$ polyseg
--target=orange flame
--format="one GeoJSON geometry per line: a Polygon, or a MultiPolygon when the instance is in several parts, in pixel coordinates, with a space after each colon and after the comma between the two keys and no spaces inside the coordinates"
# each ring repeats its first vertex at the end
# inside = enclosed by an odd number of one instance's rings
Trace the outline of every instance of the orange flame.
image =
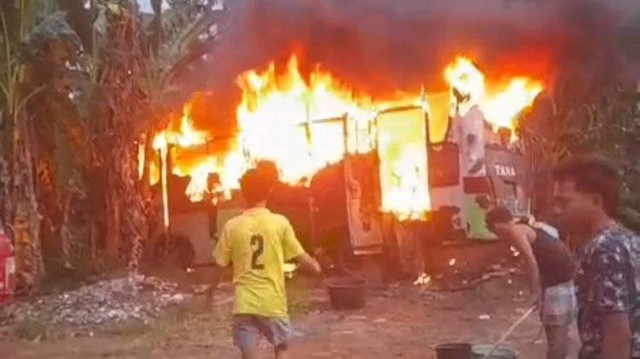
{"type": "Polygon", "coordinates": [[[414,220],[425,219],[428,211],[431,210],[431,202],[428,184],[428,163],[426,129],[424,110],[418,107],[399,111],[394,111],[380,114],[377,121],[378,131],[378,150],[380,186],[382,194],[382,211],[393,214],[400,220],[410,219],[414,220]]]}
{"type": "MultiPolygon", "coordinates": [[[[237,84],[243,93],[236,110],[238,130],[230,141],[231,145],[222,152],[213,154],[205,150],[214,134],[196,127],[198,120],[193,118],[195,100],[184,105],[181,116],[172,117],[168,127],[153,138],[152,147],[160,153],[160,163],[147,158],[150,180],[155,183],[162,179],[163,199],[166,201],[167,157],[171,156],[172,174],[191,177],[185,193],[194,202],[202,201],[210,192],[226,192],[238,188],[239,177],[259,160],[265,159],[276,162],[282,180],[290,184],[306,184],[319,169],[343,159],[346,153],[368,153],[376,150],[380,159],[380,178],[382,190],[381,211],[395,214],[399,218],[424,218],[431,205],[428,186],[428,160],[426,148],[426,127],[421,115],[406,114],[402,120],[386,120],[396,115],[384,115],[384,110],[400,106],[422,106],[421,113],[427,112],[434,120],[425,95],[403,95],[392,101],[378,101],[367,95],[355,95],[351,88],[318,67],[306,78],[299,72],[297,56],[290,58],[284,71],[278,72],[273,62],[264,71],[250,70],[237,76],[237,84]],[[208,177],[214,173],[218,174],[220,181],[214,188],[209,188],[208,177]],[[404,121],[407,116],[414,119],[404,121]]],[[[523,77],[512,78],[505,86],[487,85],[485,76],[468,58],[460,57],[444,70],[446,80],[461,100],[457,103],[459,111],[466,111],[477,104],[484,112],[486,119],[496,129],[503,127],[515,129],[517,117],[523,109],[530,106],[542,89],[542,83],[523,77]]],[[[437,107],[433,112],[446,124],[429,124],[430,131],[446,128],[447,110],[438,108],[447,104],[438,96],[437,107]]],[[[168,209],[165,207],[165,220],[168,224],[168,209]]]]}
{"type": "Polygon", "coordinates": [[[271,63],[266,71],[259,73],[253,70],[240,74],[237,82],[243,92],[242,100],[237,110],[237,117],[241,133],[241,141],[247,153],[254,159],[267,159],[275,162],[281,172],[281,180],[293,184],[311,177],[315,172],[329,164],[339,162],[346,153],[344,123],[340,118],[346,115],[358,122],[371,121],[376,113],[359,105],[371,101],[367,98],[355,98],[350,90],[327,74],[317,68],[310,76],[309,84],[306,83],[299,71],[296,55],[290,57],[285,74],[277,74],[275,64],[271,63]],[[334,121],[320,121],[334,119],[334,121]]]}
{"type": "Polygon", "coordinates": [[[455,62],[446,67],[444,75],[451,88],[459,91],[462,96],[468,96],[471,103],[477,103],[481,101],[485,94],[485,77],[472,62],[471,60],[465,57],[458,57],[455,62]]]}
{"type": "Polygon", "coordinates": [[[523,110],[531,106],[536,98],[543,88],[542,84],[524,77],[519,77],[511,80],[506,88],[490,97],[485,98],[481,106],[486,118],[493,126],[495,131],[499,128],[506,128],[515,129],[518,116],[523,110]]]}
{"type": "Polygon", "coordinates": [[[141,139],[140,143],[138,145],[138,153],[137,157],[138,167],[138,178],[139,180],[143,178],[145,166],[146,164],[146,136],[142,136],[141,139]]]}
{"type": "Polygon", "coordinates": [[[457,103],[463,115],[472,107],[476,105],[480,107],[486,119],[493,127],[494,131],[504,127],[515,131],[517,125],[516,120],[521,112],[532,105],[535,99],[543,89],[542,83],[525,77],[515,77],[510,80],[506,87],[494,85],[489,88],[495,91],[488,91],[488,87],[485,83],[485,76],[473,63],[470,59],[463,57],[458,57],[455,62],[449,65],[445,70],[444,75],[452,90],[457,91],[464,99],[457,103]]]}
{"type": "Polygon", "coordinates": [[[162,132],[156,135],[153,140],[152,146],[154,150],[158,151],[161,163],[160,167],[161,171],[159,176],[161,180],[162,197],[163,209],[163,221],[165,228],[169,228],[170,221],[168,205],[168,187],[167,183],[168,177],[167,159],[168,155],[168,142],[167,138],[166,131],[162,131],[162,132]]]}

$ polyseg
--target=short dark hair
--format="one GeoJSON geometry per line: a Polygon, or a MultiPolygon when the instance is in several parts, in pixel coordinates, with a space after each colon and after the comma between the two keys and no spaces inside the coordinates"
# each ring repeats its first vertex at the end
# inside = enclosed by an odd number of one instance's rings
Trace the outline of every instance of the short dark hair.
{"type": "Polygon", "coordinates": [[[241,192],[245,200],[250,204],[254,204],[266,200],[272,187],[272,184],[270,180],[263,172],[256,169],[249,169],[242,177],[240,181],[241,192]]]}
{"type": "Polygon", "coordinates": [[[513,220],[513,216],[511,212],[508,208],[501,206],[496,206],[489,210],[486,214],[485,221],[488,229],[492,231],[495,227],[496,224],[512,222],[513,220]]]}
{"type": "Polygon", "coordinates": [[[588,155],[573,158],[558,165],[553,172],[553,176],[556,181],[570,181],[574,183],[577,190],[586,193],[599,194],[602,198],[604,211],[611,217],[616,217],[619,204],[619,194],[620,178],[618,173],[606,158],[598,155],[588,155]]]}
{"type": "Polygon", "coordinates": [[[278,169],[276,163],[272,161],[265,160],[261,160],[256,164],[256,169],[261,172],[264,177],[271,182],[272,185],[278,182],[279,178],[278,169]]]}

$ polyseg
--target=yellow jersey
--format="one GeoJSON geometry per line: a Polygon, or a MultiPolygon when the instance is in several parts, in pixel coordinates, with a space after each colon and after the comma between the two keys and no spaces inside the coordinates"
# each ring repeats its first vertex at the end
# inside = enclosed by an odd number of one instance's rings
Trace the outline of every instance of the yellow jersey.
{"type": "Polygon", "coordinates": [[[251,208],[226,223],[214,251],[214,257],[217,264],[223,266],[233,265],[233,282],[235,289],[234,314],[251,314],[269,317],[287,317],[288,313],[284,274],[284,262],[304,254],[304,250],[296,238],[293,228],[285,217],[271,212],[265,208],[251,208]]]}

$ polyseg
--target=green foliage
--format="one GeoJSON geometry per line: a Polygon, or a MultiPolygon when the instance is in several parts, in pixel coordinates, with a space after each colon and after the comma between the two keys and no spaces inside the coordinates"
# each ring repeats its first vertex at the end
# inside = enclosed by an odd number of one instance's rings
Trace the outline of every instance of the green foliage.
{"type": "Polygon", "coordinates": [[[622,180],[622,218],[630,224],[638,219],[637,214],[640,208],[640,114],[637,110],[637,91],[635,83],[601,85],[590,92],[581,91],[567,81],[556,85],[554,91],[545,98],[540,99],[536,105],[536,111],[524,118],[520,129],[533,175],[542,176],[561,160],[574,155],[590,153],[597,153],[606,157],[619,169],[622,180]]]}
{"type": "Polygon", "coordinates": [[[145,90],[147,95],[149,112],[152,116],[151,121],[155,122],[162,121],[167,111],[167,106],[179,91],[174,80],[176,76],[198,60],[211,49],[221,32],[217,24],[224,11],[218,1],[209,0],[203,1],[179,0],[171,0],[169,9],[163,12],[160,11],[159,3],[154,5],[154,15],[151,21],[145,27],[145,38],[143,42],[145,53],[145,90]]]}
{"type": "Polygon", "coordinates": [[[640,233],[640,211],[630,207],[625,206],[621,210],[620,217],[624,224],[629,228],[637,233],[640,233]]]}
{"type": "Polygon", "coordinates": [[[26,56],[43,56],[43,47],[51,43],[61,43],[74,49],[79,49],[81,45],[80,40],[78,36],[69,25],[66,20],[66,16],[63,12],[57,11],[47,16],[32,29],[26,38],[24,49],[34,51],[26,56]]]}
{"type": "Polygon", "coordinates": [[[163,12],[159,0],[151,2],[155,11],[152,17],[140,15],[136,0],[91,0],[87,8],[84,0],[14,0],[0,3],[0,200],[7,208],[5,222],[13,221],[16,209],[12,207],[19,193],[28,202],[31,236],[38,243],[42,233],[48,253],[46,263],[70,269],[84,270],[83,263],[93,263],[99,271],[109,257],[134,258],[133,241],[143,241],[147,234],[146,217],[149,213],[146,181],[139,181],[137,173],[137,142],[141,134],[150,132],[166,118],[168,100],[176,96],[171,92],[175,76],[207,52],[219,33],[215,25],[222,10],[215,1],[189,0],[169,1],[170,8],[163,12]]]}

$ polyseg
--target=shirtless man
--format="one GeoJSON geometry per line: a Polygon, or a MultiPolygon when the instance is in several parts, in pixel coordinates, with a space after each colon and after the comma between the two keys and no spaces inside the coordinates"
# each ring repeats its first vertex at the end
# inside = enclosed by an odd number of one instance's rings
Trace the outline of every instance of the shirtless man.
{"type": "Polygon", "coordinates": [[[544,326],[548,344],[547,359],[565,359],[567,355],[569,338],[568,333],[577,306],[573,281],[575,273],[575,265],[571,254],[566,246],[559,239],[556,229],[544,223],[538,223],[528,224],[516,223],[510,211],[504,207],[494,207],[487,214],[486,220],[488,228],[502,239],[506,240],[522,254],[527,267],[532,302],[540,308],[541,319],[544,326]]]}

